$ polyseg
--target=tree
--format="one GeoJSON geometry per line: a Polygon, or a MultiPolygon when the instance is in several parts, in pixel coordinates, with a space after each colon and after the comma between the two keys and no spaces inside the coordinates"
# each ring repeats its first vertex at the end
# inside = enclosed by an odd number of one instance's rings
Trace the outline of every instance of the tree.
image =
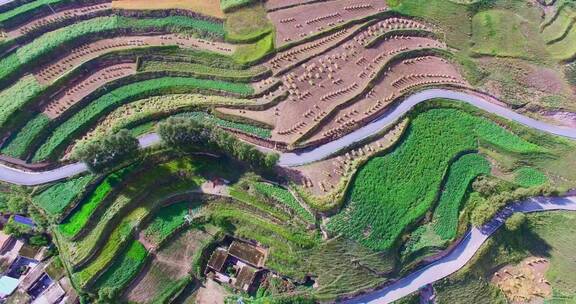
{"type": "Polygon", "coordinates": [[[159,124],[157,130],[164,143],[174,148],[189,151],[197,151],[200,149],[206,149],[216,153],[222,153],[249,164],[252,168],[266,170],[273,168],[279,158],[277,154],[267,154],[260,151],[253,146],[238,139],[227,132],[212,125],[204,125],[190,118],[171,118],[159,124]]]}
{"type": "Polygon", "coordinates": [[[506,229],[510,231],[516,231],[523,227],[526,221],[526,217],[525,214],[521,213],[514,213],[511,217],[506,220],[505,225],[506,229]]]}
{"type": "Polygon", "coordinates": [[[109,135],[103,139],[86,143],[78,148],[75,152],[74,158],[81,160],[87,164],[92,170],[98,172],[115,165],[121,162],[136,156],[138,154],[139,144],[138,140],[134,137],[126,130],[120,130],[118,133],[109,135]]]}
{"type": "Polygon", "coordinates": [[[181,118],[176,118],[172,117],[165,121],[158,124],[157,130],[162,140],[169,146],[186,150],[189,150],[205,144],[206,140],[206,132],[203,126],[191,119],[181,118]]]}

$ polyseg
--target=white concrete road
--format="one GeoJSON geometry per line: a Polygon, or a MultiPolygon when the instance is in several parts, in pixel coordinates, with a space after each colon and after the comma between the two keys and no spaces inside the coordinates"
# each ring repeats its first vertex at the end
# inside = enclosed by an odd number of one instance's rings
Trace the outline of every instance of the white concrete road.
{"type": "Polygon", "coordinates": [[[428,89],[412,95],[403,101],[398,103],[387,111],[379,118],[364,127],[360,128],[349,134],[338,139],[318,147],[299,153],[285,153],[281,155],[279,165],[287,167],[291,167],[309,163],[326,158],[338,151],[354,143],[362,140],[376,134],[394,123],[418,104],[429,100],[438,98],[449,99],[465,102],[485,111],[508,119],[538,130],[552,134],[567,137],[576,140],[576,128],[563,127],[549,124],[539,121],[517,113],[512,110],[493,103],[478,96],[456,91],[444,89],[428,89]]]}
{"type": "MultiPolygon", "coordinates": [[[[386,112],[379,118],[365,126],[341,138],[301,153],[281,153],[279,162],[279,166],[292,167],[321,160],[354,143],[369,137],[390,126],[417,104],[433,99],[442,98],[462,101],[493,114],[506,118],[532,128],[551,134],[565,137],[576,140],[576,128],[572,128],[553,125],[542,122],[517,113],[509,109],[493,103],[475,95],[443,89],[428,89],[411,96],[386,112]]],[[[54,181],[73,176],[86,171],[87,167],[81,164],[72,164],[53,170],[41,172],[29,172],[0,165],[0,180],[5,182],[24,185],[36,185],[54,181]]],[[[160,138],[157,134],[153,133],[138,138],[142,147],[147,147],[160,143],[160,138]]]]}
{"type": "Polygon", "coordinates": [[[557,210],[563,210],[576,211],[576,196],[570,196],[566,197],[538,197],[512,204],[507,207],[488,223],[480,228],[475,228],[471,229],[461,242],[446,256],[422,269],[418,270],[382,289],[342,302],[346,304],[375,304],[390,303],[419,290],[420,288],[444,278],[457,271],[467,264],[488,238],[501,227],[506,219],[515,212],[522,212],[526,213],[533,212],[557,210]]]}

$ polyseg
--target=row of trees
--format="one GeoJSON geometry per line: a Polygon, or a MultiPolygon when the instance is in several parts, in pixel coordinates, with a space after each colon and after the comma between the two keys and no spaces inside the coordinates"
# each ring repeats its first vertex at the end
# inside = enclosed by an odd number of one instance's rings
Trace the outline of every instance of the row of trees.
{"type": "Polygon", "coordinates": [[[159,124],[157,130],[161,138],[168,146],[185,151],[209,151],[217,153],[224,153],[234,158],[247,163],[254,169],[259,170],[268,170],[274,167],[278,160],[278,154],[261,152],[252,145],[241,141],[229,133],[210,125],[201,124],[190,118],[179,118],[173,117],[159,124]]]}
{"type": "MultiPolygon", "coordinates": [[[[222,153],[246,163],[256,170],[265,171],[274,167],[278,160],[278,154],[261,152],[252,145],[241,141],[232,135],[214,126],[200,123],[190,118],[170,118],[158,125],[158,132],[164,143],[173,148],[188,152],[206,151],[216,153],[222,153]]],[[[126,130],[122,130],[100,140],[88,142],[76,149],[72,158],[83,161],[95,172],[100,172],[139,155],[139,141],[126,130]]]]}
{"type": "Polygon", "coordinates": [[[139,148],[139,141],[126,130],[120,130],[118,133],[109,135],[100,140],[88,142],[77,148],[74,153],[73,158],[83,161],[94,171],[99,172],[114,165],[137,156],[139,148]]]}

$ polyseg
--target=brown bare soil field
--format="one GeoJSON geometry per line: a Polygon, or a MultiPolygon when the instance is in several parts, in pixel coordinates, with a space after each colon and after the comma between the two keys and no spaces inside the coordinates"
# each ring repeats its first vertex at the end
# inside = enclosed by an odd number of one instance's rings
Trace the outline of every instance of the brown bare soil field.
{"type": "Polygon", "coordinates": [[[188,230],[180,235],[167,246],[156,253],[152,261],[140,274],[132,283],[127,292],[126,297],[130,302],[141,303],[151,303],[154,299],[155,295],[167,288],[173,283],[188,276],[191,269],[194,255],[204,241],[210,238],[210,234],[199,230],[188,230]]]}
{"type": "Polygon", "coordinates": [[[411,20],[396,18],[390,18],[368,27],[348,41],[329,50],[305,63],[292,67],[291,61],[275,62],[274,66],[281,69],[285,66],[290,66],[290,71],[283,75],[283,85],[290,93],[289,99],[272,108],[262,111],[219,109],[219,111],[248,118],[274,126],[271,140],[291,144],[300,141],[305,136],[310,141],[320,141],[341,136],[374,118],[384,110],[386,106],[403,94],[421,87],[450,84],[464,87],[467,85],[455,67],[442,58],[427,56],[408,60],[387,69],[373,90],[366,92],[366,87],[378,77],[378,72],[398,54],[412,50],[432,48],[445,48],[444,43],[428,37],[393,35],[377,43],[369,43],[384,31],[400,29],[413,29],[430,30],[427,26],[411,20]],[[329,115],[336,113],[338,117],[334,119],[329,115]]]}
{"type": "Polygon", "coordinates": [[[456,67],[445,59],[432,56],[425,56],[403,61],[393,66],[387,73],[386,77],[372,90],[350,105],[338,111],[332,119],[326,121],[305,143],[311,143],[328,139],[333,139],[338,138],[376,118],[397,98],[410,91],[416,89],[433,86],[455,85],[466,86],[466,82],[459,73],[456,67]]]}
{"type": "Polygon", "coordinates": [[[492,275],[492,283],[498,286],[506,296],[510,303],[516,304],[533,303],[543,303],[544,299],[552,297],[552,288],[550,284],[545,278],[545,274],[549,266],[548,260],[541,258],[531,257],[524,260],[516,266],[509,265],[504,267],[492,275]]]}
{"type": "Polygon", "coordinates": [[[43,112],[50,118],[56,118],[75,104],[99,88],[110,82],[136,73],[136,63],[125,63],[104,67],[81,79],[70,86],[63,92],[57,95],[50,103],[46,105],[43,112]]]}
{"type": "Polygon", "coordinates": [[[364,24],[360,24],[347,28],[343,29],[325,37],[293,47],[286,51],[280,52],[270,60],[264,64],[272,70],[274,75],[278,75],[285,72],[302,63],[327,51],[351,38],[364,24]]]}
{"type": "Polygon", "coordinates": [[[304,188],[306,191],[315,196],[325,196],[340,189],[340,183],[349,178],[362,160],[369,158],[383,150],[387,149],[397,141],[407,126],[407,120],[403,120],[383,136],[343,154],[321,161],[306,165],[297,167],[290,169],[288,173],[292,181],[296,184],[304,188]]]}
{"type": "Polygon", "coordinates": [[[232,54],[235,48],[231,45],[226,43],[213,42],[195,38],[176,35],[156,35],[154,36],[126,36],[99,40],[76,48],[65,54],[56,61],[43,67],[34,73],[38,81],[43,84],[49,84],[81,64],[111,52],[130,49],[144,48],[154,46],[165,46],[176,45],[185,48],[189,48],[207,50],[225,54],[232,54]]]}
{"type": "Polygon", "coordinates": [[[281,46],[285,44],[299,40],[353,20],[372,15],[387,10],[387,7],[384,1],[376,0],[366,0],[361,2],[348,0],[336,0],[334,1],[313,3],[271,12],[268,15],[276,27],[276,45],[281,46]]]}
{"type": "Polygon", "coordinates": [[[7,36],[12,39],[17,38],[37,29],[56,23],[80,17],[81,16],[92,14],[102,11],[111,9],[112,7],[111,3],[102,3],[100,4],[85,6],[78,6],[67,9],[45,16],[33,19],[22,25],[12,30],[7,32],[7,36]]]}
{"type": "Polygon", "coordinates": [[[112,2],[112,7],[117,9],[136,10],[152,10],[175,9],[184,9],[193,11],[203,15],[209,16],[221,19],[224,19],[224,13],[221,9],[219,0],[164,0],[160,1],[140,0],[116,0],[112,2]]]}
{"type": "MultiPolygon", "coordinates": [[[[269,11],[283,9],[289,7],[306,4],[312,2],[319,1],[317,0],[267,0],[265,4],[266,9],[269,11]]],[[[333,1],[331,0],[324,0],[327,1],[333,1]]]]}

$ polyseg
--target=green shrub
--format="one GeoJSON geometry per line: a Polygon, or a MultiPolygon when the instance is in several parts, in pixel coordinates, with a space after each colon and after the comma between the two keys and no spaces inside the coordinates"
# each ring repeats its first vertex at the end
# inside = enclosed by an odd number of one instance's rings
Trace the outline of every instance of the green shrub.
{"type": "Polygon", "coordinates": [[[93,122],[106,113],[123,104],[146,96],[155,95],[159,95],[172,92],[185,91],[198,91],[211,90],[227,92],[243,95],[247,95],[253,93],[253,89],[250,85],[211,80],[205,80],[193,78],[173,77],[164,77],[166,78],[152,79],[130,84],[116,89],[98,98],[64,122],[55,128],[51,135],[38,150],[33,157],[34,161],[40,161],[48,159],[55,153],[57,149],[61,148],[82,131],[86,129],[93,122]]]}
{"type": "Polygon", "coordinates": [[[33,201],[51,215],[57,215],[63,212],[83,191],[86,186],[94,179],[94,175],[86,175],[80,177],[71,179],[63,182],[58,183],[50,187],[39,194],[33,197],[33,201]]]}
{"type": "MultiPolygon", "coordinates": [[[[22,107],[33,98],[37,96],[44,88],[38,83],[34,76],[29,75],[24,77],[12,86],[0,92],[0,126],[4,126],[12,116],[16,115],[16,112],[22,110],[22,107]]],[[[0,70],[2,70],[1,61],[0,63],[0,70]]]]}
{"type": "Polygon", "coordinates": [[[262,194],[266,196],[274,199],[286,205],[290,208],[295,211],[298,216],[304,220],[310,223],[314,223],[315,221],[314,217],[307,210],[303,208],[293,195],[287,190],[278,186],[263,182],[259,182],[254,184],[256,190],[262,194]]]}
{"type": "Polygon", "coordinates": [[[116,258],[112,264],[107,269],[94,283],[93,289],[98,290],[104,288],[110,288],[118,291],[128,284],[132,278],[136,276],[142,267],[148,255],[148,253],[144,246],[138,241],[134,240],[122,254],[116,258]]]}
{"type": "Polygon", "coordinates": [[[576,86],[576,63],[570,63],[572,64],[568,64],[565,68],[565,75],[569,83],[575,86],[576,86]]]}
{"type": "Polygon", "coordinates": [[[514,182],[523,187],[532,187],[542,185],[548,181],[548,177],[538,170],[534,168],[530,167],[524,167],[515,171],[515,175],[514,182]]]}
{"type": "Polygon", "coordinates": [[[59,231],[65,236],[70,237],[75,236],[89,220],[93,213],[100,204],[108,195],[113,189],[115,185],[121,182],[128,174],[134,170],[135,166],[131,166],[124,168],[110,174],[93,190],[81,204],[79,209],[72,214],[58,226],[59,231]]]}
{"type": "Polygon", "coordinates": [[[341,212],[333,217],[327,225],[329,229],[350,237],[375,250],[389,249],[405,229],[421,217],[431,208],[451,159],[464,151],[474,150],[478,148],[478,142],[487,143],[497,148],[520,153],[537,153],[544,150],[509,132],[492,122],[456,109],[431,109],[419,114],[412,120],[400,145],[387,155],[374,158],[359,170],[349,189],[350,193],[347,207],[341,212]]]}
{"type": "Polygon", "coordinates": [[[118,165],[124,161],[132,159],[136,157],[140,151],[138,139],[131,135],[129,131],[123,129],[116,133],[108,134],[103,138],[82,144],[74,151],[73,158],[81,161],[88,165],[91,171],[100,172],[118,165]]]}
{"type": "Polygon", "coordinates": [[[41,113],[37,115],[26,124],[1,150],[2,153],[16,158],[21,158],[25,156],[28,151],[28,149],[36,137],[47,127],[51,120],[45,115],[41,113]]]}
{"type": "Polygon", "coordinates": [[[443,240],[452,240],[456,235],[458,227],[458,218],[460,209],[460,205],[472,180],[481,174],[490,174],[490,163],[484,158],[477,154],[466,154],[453,163],[450,167],[444,189],[441,194],[438,204],[434,212],[433,221],[434,230],[443,240]]]}

